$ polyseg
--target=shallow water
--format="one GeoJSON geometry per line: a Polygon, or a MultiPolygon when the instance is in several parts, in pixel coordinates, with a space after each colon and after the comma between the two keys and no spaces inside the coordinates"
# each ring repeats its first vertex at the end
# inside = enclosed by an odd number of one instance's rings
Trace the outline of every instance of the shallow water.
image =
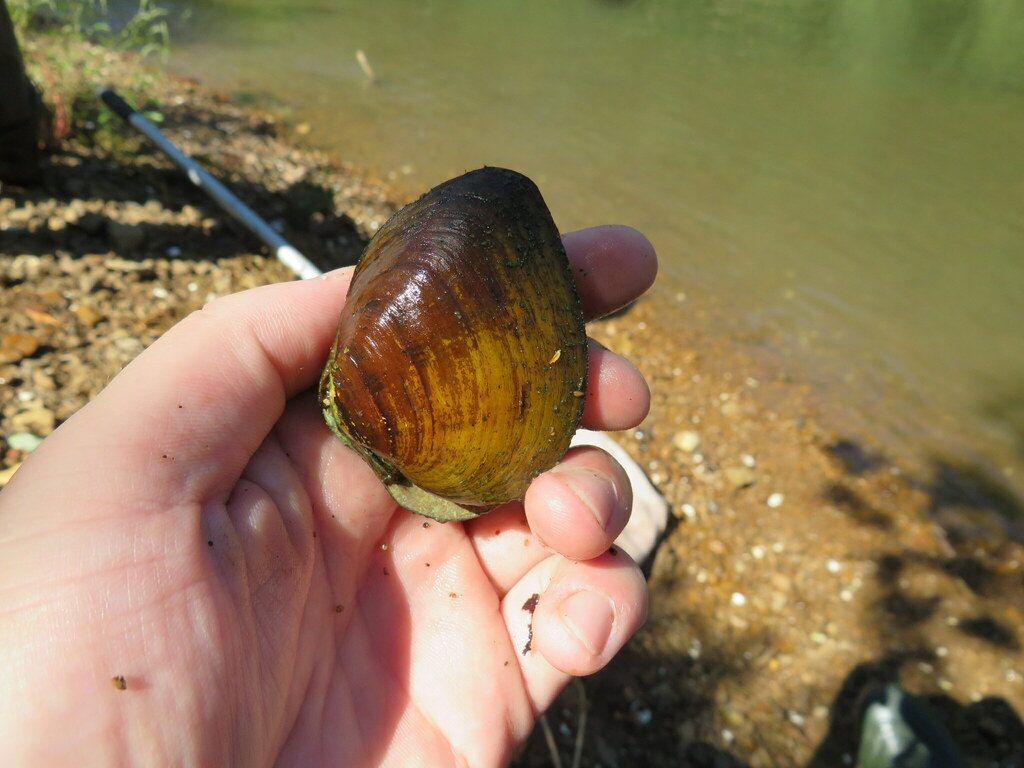
{"type": "Polygon", "coordinates": [[[172,64],[215,86],[254,93],[294,108],[296,118],[312,125],[311,139],[417,193],[459,172],[486,164],[513,167],[536,179],[563,230],[611,220],[643,228],[658,248],[670,290],[711,297],[727,311],[723,320],[786,359],[803,376],[840,394],[835,402],[896,452],[942,454],[1020,489],[1024,417],[1024,6],[1014,0],[915,2],[884,0],[711,0],[416,2],[401,0],[307,2],[170,2],[192,15],[177,31],[172,64]],[[378,80],[373,83],[356,59],[361,50],[378,80]]]}

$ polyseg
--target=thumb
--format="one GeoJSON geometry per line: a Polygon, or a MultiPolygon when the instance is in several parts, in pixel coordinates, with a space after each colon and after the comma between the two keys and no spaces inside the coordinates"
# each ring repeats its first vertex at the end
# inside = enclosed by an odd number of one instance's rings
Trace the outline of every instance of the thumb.
{"type": "MultiPolygon", "coordinates": [[[[177,324],[132,362],[91,402],[60,427],[21,468],[4,494],[35,479],[47,486],[79,484],[83,479],[105,477],[120,481],[101,488],[113,509],[129,490],[136,508],[166,509],[170,503],[225,499],[248,461],[281,416],[288,398],[315,384],[326,359],[353,270],[345,268],[314,279],[265,286],[216,300],[177,324]]],[[[98,504],[89,504],[95,514],[98,504]]]]}

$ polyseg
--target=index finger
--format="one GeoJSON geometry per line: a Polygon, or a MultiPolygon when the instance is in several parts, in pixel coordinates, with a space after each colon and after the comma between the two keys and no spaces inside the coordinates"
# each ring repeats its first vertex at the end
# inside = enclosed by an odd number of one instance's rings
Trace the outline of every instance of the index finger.
{"type": "Polygon", "coordinates": [[[642,233],[630,227],[618,225],[608,225],[585,229],[563,235],[563,242],[579,292],[587,321],[596,319],[615,311],[638,298],[653,284],[657,270],[657,260],[653,246],[642,233]]]}

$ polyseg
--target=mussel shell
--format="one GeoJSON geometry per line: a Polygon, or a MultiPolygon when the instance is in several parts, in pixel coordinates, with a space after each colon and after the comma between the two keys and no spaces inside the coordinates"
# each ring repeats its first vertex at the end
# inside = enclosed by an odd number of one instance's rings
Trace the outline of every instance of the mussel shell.
{"type": "Polygon", "coordinates": [[[368,244],[355,270],[335,344],[320,384],[325,416],[330,427],[368,461],[403,506],[438,519],[467,519],[505,501],[521,498],[532,478],[554,465],[566,451],[582,417],[587,370],[587,343],[581,306],[559,233],[537,187],[525,176],[505,169],[483,168],[444,183],[394,215],[368,244]]]}

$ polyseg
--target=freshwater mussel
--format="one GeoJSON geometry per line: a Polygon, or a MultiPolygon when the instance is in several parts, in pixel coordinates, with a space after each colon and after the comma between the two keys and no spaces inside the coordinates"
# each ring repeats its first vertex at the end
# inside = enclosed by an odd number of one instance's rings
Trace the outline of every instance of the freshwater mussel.
{"type": "Polygon", "coordinates": [[[402,507],[439,520],[466,520],[523,495],[530,481],[562,458],[581,419],[586,391],[587,347],[582,309],[559,233],[535,183],[516,171],[485,167],[443,183],[392,216],[369,242],[356,268],[320,389],[325,418],[332,431],[367,461],[402,507]]]}

